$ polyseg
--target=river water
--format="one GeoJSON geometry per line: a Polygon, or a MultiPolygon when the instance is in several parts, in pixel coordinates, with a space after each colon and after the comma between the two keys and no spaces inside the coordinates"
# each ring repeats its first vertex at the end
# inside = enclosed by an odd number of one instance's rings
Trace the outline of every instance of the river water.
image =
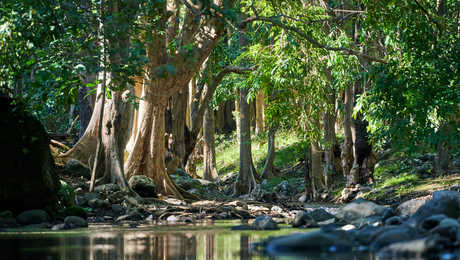
{"type": "Polygon", "coordinates": [[[8,260],[25,259],[43,259],[50,260],[54,259],[69,260],[98,259],[108,260],[117,259],[148,260],[181,259],[202,259],[206,260],[235,259],[322,259],[330,260],[337,259],[349,259],[370,260],[375,259],[371,256],[329,255],[299,256],[285,256],[271,257],[252,254],[251,245],[271,236],[278,236],[296,232],[306,232],[305,230],[293,229],[283,225],[279,231],[231,231],[230,227],[242,223],[233,221],[220,221],[212,223],[165,225],[160,224],[150,225],[142,225],[137,227],[104,225],[92,225],[87,229],[64,231],[60,232],[42,231],[30,231],[0,232],[0,259],[8,260]]]}

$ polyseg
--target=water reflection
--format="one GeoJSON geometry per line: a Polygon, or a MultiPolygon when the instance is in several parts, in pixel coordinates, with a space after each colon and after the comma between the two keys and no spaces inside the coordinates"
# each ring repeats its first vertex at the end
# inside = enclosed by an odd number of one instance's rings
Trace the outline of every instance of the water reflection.
{"type": "MultiPolygon", "coordinates": [[[[0,259],[60,259],[69,260],[92,259],[104,260],[119,259],[137,260],[146,259],[156,260],[175,259],[202,259],[206,260],[229,259],[270,259],[262,256],[251,256],[250,246],[252,242],[256,242],[270,235],[274,235],[277,233],[266,233],[252,232],[248,233],[231,231],[227,228],[223,229],[180,231],[175,231],[173,226],[170,231],[159,231],[146,228],[138,229],[123,229],[107,231],[97,229],[87,233],[67,233],[21,234],[7,237],[0,235],[0,259]]],[[[328,256],[302,257],[297,256],[293,259],[351,259],[370,260],[370,257],[358,258],[347,256],[349,258],[340,258],[328,256]]]]}

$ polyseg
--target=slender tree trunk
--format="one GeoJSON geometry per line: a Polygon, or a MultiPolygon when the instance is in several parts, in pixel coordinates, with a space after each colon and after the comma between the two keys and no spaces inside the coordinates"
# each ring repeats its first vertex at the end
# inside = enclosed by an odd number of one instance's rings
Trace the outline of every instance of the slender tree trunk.
{"type": "Polygon", "coordinates": [[[204,166],[203,179],[213,181],[218,180],[218,174],[216,164],[215,139],[214,141],[214,137],[215,131],[214,110],[209,105],[204,115],[203,126],[203,130],[204,144],[203,148],[204,162],[204,166]]]}
{"type": "Polygon", "coordinates": [[[344,95],[344,109],[343,113],[344,121],[343,125],[344,129],[344,141],[341,154],[342,166],[343,174],[346,179],[347,187],[354,185],[356,181],[350,173],[353,165],[353,148],[352,125],[352,121],[353,99],[353,93],[351,87],[346,87],[344,95]]]}
{"type": "Polygon", "coordinates": [[[256,127],[255,134],[257,135],[261,134],[265,131],[265,127],[264,108],[264,101],[265,103],[263,92],[261,91],[259,91],[256,98],[256,127]]]}
{"type": "MultiPolygon", "coordinates": [[[[91,177],[89,191],[93,193],[95,184],[99,161],[101,156],[103,142],[102,144],[102,130],[103,116],[104,106],[102,105],[100,107],[98,119],[99,125],[98,123],[97,136],[97,143],[94,162],[92,166],[91,177]]],[[[104,70],[103,75],[104,75],[102,80],[103,80],[101,95],[100,100],[101,98],[101,104],[105,103],[105,99],[106,91],[105,92],[106,84],[106,73],[104,70]]]]}
{"type": "Polygon", "coordinates": [[[318,192],[322,187],[322,161],[321,159],[322,155],[322,151],[317,141],[315,140],[311,140],[311,169],[310,174],[311,188],[313,200],[318,198],[318,192]]]}
{"type": "Polygon", "coordinates": [[[237,97],[235,100],[235,108],[234,115],[236,122],[236,132],[237,136],[240,136],[241,128],[240,111],[241,110],[240,105],[240,100],[239,96],[240,96],[239,90],[237,90],[238,99],[237,97]]]}
{"type": "Polygon", "coordinates": [[[233,110],[234,104],[233,100],[229,100],[225,102],[225,109],[224,113],[225,123],[224,130],[225,128],[225,133],[230,133],[236,129],[236,123],[234,118],[233,117],[233,110]]]}
{"type": "Polygon", "coordinates": [[[87,87],[85,86],[80,86],[79,89],[79,119],[80,123],[79,136],[80,139],[82,137],[86,129],[89,124],[91,117],[92,111],[90,103],[90,98],[87,94],[87,87]]]}
{"type": "Polygon", "coordinates": [[[234,196],[239,196],[245,194],[249,194],[253,191],[256,186],[256,182],[254,177],[256,173],[253,165],[251,152],[250,115],[250,110],[249,105],[247,102],[247,89],[240,89],[240,133],[239,137],[240,141],[240,161],[239,172],[237,180],[234,187],[234,196]]]}
{"type": "Polygon", "coordinates": [[[225,103],[220,103],[217,111],[214,111],[215,128],[215,132],[218,133],[222,133],[224,132],[225,122],[225,103]]]}
{"type": "Polygon", "coordinates": [[[277,125],[273,125],[269,127],[268,136],[268,146],[267,157],[261,174],[261,178],[264,179],[268,179],[274,177],[278,175],[278,172],[274,166],[275,152],[275,135],[278,128],[278,126],[277,125]]]}
{"type": "MultiPolygon", "coordinates": [[[[323,168],[323,174],[326,187],[330,187],[332,181],[332,177],[334,173],[334,149],[336,141],[335,126],[335,120],[336,122],[335,113],[335,107],[332,109],[324,113],[323,123],[324,122],[323,126],[325,146],[324,152],[325,158],[325,164],[323,168]]],[[[330,93],[328,97],[328,103],[335,106],[335,93],[330,93]]]]}

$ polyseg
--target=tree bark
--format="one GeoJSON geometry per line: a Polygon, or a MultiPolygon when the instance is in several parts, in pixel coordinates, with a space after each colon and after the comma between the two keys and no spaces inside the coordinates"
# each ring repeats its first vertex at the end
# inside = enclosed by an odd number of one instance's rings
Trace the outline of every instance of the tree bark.
{"type": "Polygon", "coordinates": [[[346,87],[344,94],[344,102],[343,100],[344,108],[343,114],[344,120],[343,118],[344,124],[343,122],[344,134],[344,142],[342,147],[341,156],[343,174],[346,179],[346,184],[348,188],[356,183],[356,181],[350,173],[353,165],[353,148],[352,125],[352,121],[353,99],[353,93],[351,87],[346,87]]]}
{"type": "Polygon", "coordinates": [[[168,154],[172,157],[167,159],[167,165],[168,173],[172,173],[176,171],[177,167],[184,167],[185,165],[186,143],[186,127],[187,107],[188,89],[185,87],[178,92],[177,94],[170,98],[170,102],[169,109],[171,117],[171,128],[168,137],[168,154]]]}
{"type": "Polygon", "coordinates": [[[250,194],[256,187],[256,182],[254,177],[256,173],[253,164],[251,152],[250,114],[250,110],[249,105],[247,102],[247,90],[247,88],[240,89],[240,133],[239,137],[240,141],[240,158],[239,173],[236,182],[234,186],[234,196],[238,196],[246,194],[250,194]]]}
{"type": "Polygon", "coordinates": [[[261,174],[261,178],[263,179],[267,179],[272,178],[278,175],[279,172],[277,170],[274,165],[275,153],[275,135],[278,128],[278,126],[277,125],[273,125],[269,127],[268,136],[268,146],[267,157],[261,174]]]}
{"type": "Polygon", "coordinates": [[[215,141],[214,136],[215,132],[215,128],[214,111],[209,105],[204,115],[203,128],[204,145],[203,148],[204,162],[204,166],[203,179],[211,181],[215,181],[219,179],[218,175],[216,163],[215,141]]]}
{"type": "Polygon", "coordinates": [[[255,134],[258,135],[262,134],[265,130],[265,126],[264,109],[264,101],[265,103],[263,92],[261,91],[259,91],[256,98],[256,125],[255,134]]]}
{"type": "Polygon", "coordinates": [[[322,154],[322,150],[316,140],[311,140],[311,169],[310,174],[311,188],[313,200],[318,198],[318,192],[322,187],[323,186],[322,181],[322,159],[321,161],[322,154]]]}

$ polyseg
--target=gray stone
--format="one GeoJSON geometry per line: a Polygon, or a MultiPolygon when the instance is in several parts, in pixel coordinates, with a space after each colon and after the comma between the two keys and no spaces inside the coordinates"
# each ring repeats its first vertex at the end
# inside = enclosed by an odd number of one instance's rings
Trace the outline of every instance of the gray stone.
{"type": "Polygon", "coordinates": [[[403,219],[399,216],[395,216],[391,217],[385,220],[385,225],[401,225],[403,223],[403,219]]]}
{"type": "Polygon", "coordinates": [[[68,228],[67,227],[65,223],[59,223],[61,224],[57,224],[53,226],[52,226],[51,230],[56,231],[64,230],[68,228]]]}
{"type": "Polygon", "coordinates": [[[88,222],[84,219],[80,217],[76,216],[69,216],[64,219],[64,222],[67,228],[72,229],[77,228],[81,228],[88,227],[88,222]]]}
{"type": "Polygon", "coordinates": [[[318,227],[318,225],[316,221],[313,218],[310,212],[305,211],[301,211],[297,213],[293,221],[292,226],[295,227],[318,227]]]}
{"type": "Polygon", "coordinates": [[[43,210],[37,209],[35,210],[28,210],[23,212],[17,216],[17,222],[23,225],[39,224],[41,223],[48,222],[49,218],[48,213],[43,210]]]}
{"type": "Polygon", "coordinates": [[[109,183],[110,184],[106,184],[100,185],[95,187],[95,192],[104,193],[112,193],[120,190],[120,188],[117,184],[109,183]]]}
{"type": "Polygon", "coordinates": [[[320,208],[312,211],[311,214],[312,218],[317,222],[323,222],[334,218],[336,217],[325,210],[325,209],[320,208]]]}
{"type": "Polygon", "coordinates": [[[146,176],[138,175],[131,177],[128,183],[131,188],[142,197],[157,197],[156,189],[156,185],[154,181],[150,178],[146,176]]]}
{"type": "Polygon", "coordinates": [[[371,251],[376,252],[377,252],[384,247],[385,247],[393,243],[412,240],[415,236],[415,230],[412,228],[408,226],[404,226],[404,227],[399,226],[397,227],[396,227],[385,230],[375,237],[374,241],[370,244],[371,251]]]}
{"type": "Polygon", "coordinates": [[[264,215],[260,215],[262,216],[257,216],[253,224],[254,229],[259,230],[275,230],[279,229],[278,225],[277,224],[272,218],[272,217],[264,215]]]}
{"type": "Polygon", "coordinates": [[[347,252],[351,250],[354,244],[353,239],[348,238],[337,233],[332,233],[320,231],[313,231],[305,233],[297,233],[282,237],[276,238],[267,242],[264,249],[267,254],[272,255],[277,255],[285,253],[290,253],[294,252],[298,253],[327,252],[347,252]]]}
{"type": "Polygon", "coordinates": [[[447,241],[441,238],[434,236],[435,237],[430,237],[407,241],[393,243],[381,249],[377,254],[378,259],[432,259],[429,256],[435,257],[433,259],[452,259],[450,258],[438,258],[438,253],[443,250],[445,246],[447,241]]]}
{"type": "Polygon", "coordinates": [[[423,205],[427,202],[428,198],[429,197],[424,197],[426,198],[418,198],[409,200],[400,204],[396,209],[396,213],[401,216],[411,216],[423,205]]]}
{"type": "Polygon", "coordinates": [[[106,209],[111,208],[111,204],[106,200],[98,199],[92,199],[87,202],[88,206],[94,209],[106,209]]]}
{"type": "Polygon", "coordinates": [[[428,217],[434,215],[443,214],[448,217],[456,219],[460,217],[460,193],[455,191],[437,191],[433,193],[433,199],[428,201],[417,210],[415,214],[411,216],[411,217],[408,221],[412,226],[416,226],[422,221],[428,217]]]}
{"type": "Polygon", "coordinates": [[[381,206],[369,201],[361,199],[358,199],[346,205],[339,209],[336,215],[337,218],[342,220],[347,223],[358,224],[359,227],[363,223],[368,222],[374,219],[364,219],[373,216],[382,216],[387,207],[381,206]]]}
{"type": "Polygon", "coordinates": [[[89,180],[91,177],[91,170],[80,162],[80,161],[74,159],[70,159],[66,164],[64,168],[64,172],[67,176],[68,175],[79,177],[83,177],[89,180]]]}
{"type": "Polygon", "coordinates": [[[200,181],[191,177],[191,176],[184,171],[182,169],[178,168],[175,173],[170,175],[171,179],[180,187],[185,190],[189,190],[194,188],[197,189],[201,189],[202,185],[200,181]]]}
{"type": "Polygon", "coordinates": [[[113,212],[117,215],[119,215],[123,214],[125,210],[124,209],[122,205],[118,204],[112,204],[112,207],[111,208],[113,212]]]}

